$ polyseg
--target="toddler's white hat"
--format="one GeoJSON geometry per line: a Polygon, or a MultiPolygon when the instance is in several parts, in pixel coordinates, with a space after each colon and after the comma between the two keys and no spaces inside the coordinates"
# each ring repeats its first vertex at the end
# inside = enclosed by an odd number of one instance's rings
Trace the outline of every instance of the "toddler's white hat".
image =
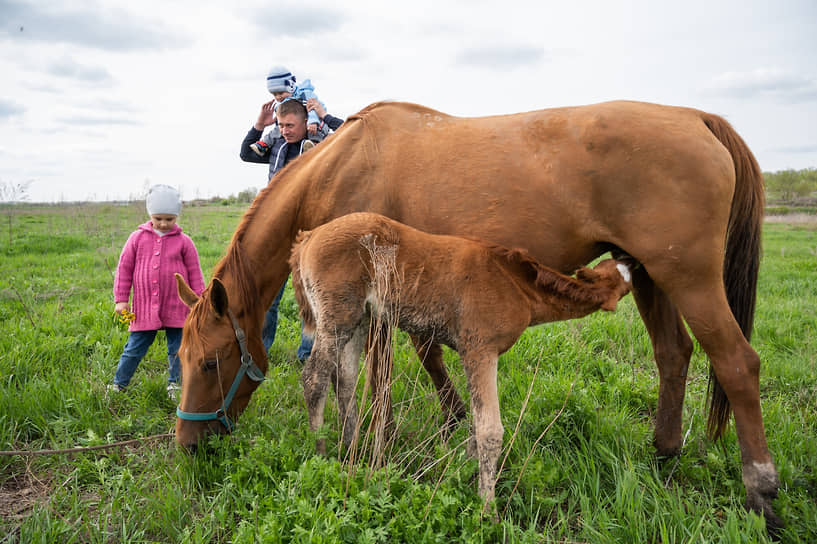
{"type": "Polygon", "coordinates": [[[267,88],[270,93],[284,91],[292,93],[295,91],[296,81],[295,77],[286,67],[280,66],[273,66],[268,72],[266,80],[267,82],[267,88]]]}
{"type": "Polygon", "coordinates": [[[181,208],[181,199],[178,190],[168,185],[159,184],[151,187],[146,198],[146,208],[149,215],[164,214],[179,215],[181,208]]]}

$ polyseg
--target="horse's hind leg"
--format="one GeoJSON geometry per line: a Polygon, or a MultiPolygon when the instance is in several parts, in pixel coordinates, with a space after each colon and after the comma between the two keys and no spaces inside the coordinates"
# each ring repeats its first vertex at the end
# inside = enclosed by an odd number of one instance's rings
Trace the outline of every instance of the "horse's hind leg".
{"type": "Polygon", "coordinates": [[[658,457],[673,456],[679,454],[682,446],[682,412],[686,386],[688,367],[693,345],[677,309],[667,296],[650,278],[642,266],[633,271],[633,293],[637,306],[650,336],[659,374],[659,390],[658,405],[655,420],[654,443],[658,457]]]}
{"type": "Polygon", "coordinates": [[[429,375],[437,391],[440,403],[446,416],[444,431],[447,432],[466,416],[466,410],[463,402],[458,394],[454,385],[450,378],[444,363],[440,344],[434,343],[430,340],[419,338],[412,335],[411,338],[421,362],[429,375]]]}
{"type": "Polygon", "coordinates": [[[741,331],[727,303],[722,284],[717,280],[707,285],[699,284],[678,294],[676,300],[692,331],[709,357],[716,377],[724,392],[733,411],[742,459],[742,472],[747,494],[747,507],[765,516],[770,534],[775,534],[781,525],[780,519],[773,513],[772,500],[777,496],[779,481],[766,440],[760,403],[759,386],[760,359],[741,331]]]}

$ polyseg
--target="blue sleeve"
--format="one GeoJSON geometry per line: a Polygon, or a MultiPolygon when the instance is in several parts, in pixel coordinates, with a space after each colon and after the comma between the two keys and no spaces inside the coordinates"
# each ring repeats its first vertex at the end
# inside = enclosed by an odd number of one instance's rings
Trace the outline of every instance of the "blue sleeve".
{"type": "Polygon", "coordinates": [[[344,122],[344,120],[331,115],[332,114],[327,114],[323,120],[326,125],[334,131],[338,129],[344,122]]]}
{"type": "Polygon", "coordinates": [[[263,163],[270,163],[270,155],[269,153],[262,157],[253,152],[250,148],[251,145],[259,140],[263,133],[264,132],[251,127],[241,144],[240,157],[244,162],[263,163]]]}
{"type": "MultiPolygon", "coordinates": [[[[299,96],[296,98],[306,105],[307,100],[313,98],[319,101],[324,108],[327,109],[325,105],[317,96],[312,90],[308,89],[299,89],[299,96]]],[[[320,125],[321,121],[317,114],[313,111],[309,111],[307,123],[320,125]]]]}

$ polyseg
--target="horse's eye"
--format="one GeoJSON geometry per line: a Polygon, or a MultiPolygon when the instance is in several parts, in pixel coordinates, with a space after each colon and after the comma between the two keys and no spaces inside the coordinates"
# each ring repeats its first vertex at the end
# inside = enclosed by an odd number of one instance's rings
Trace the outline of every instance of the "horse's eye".
{"type": "Polygon", "coordinates": [[[218,365],[218,359],[211,359],[209,360],[205,360],[204,365],[204,369],[207,371],[211,371],[216,369],[218,365]]]}

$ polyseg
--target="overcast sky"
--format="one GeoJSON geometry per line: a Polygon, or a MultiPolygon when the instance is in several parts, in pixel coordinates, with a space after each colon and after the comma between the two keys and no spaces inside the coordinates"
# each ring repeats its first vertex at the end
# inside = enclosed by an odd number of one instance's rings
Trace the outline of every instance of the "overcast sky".
{"type": "Polygon", "coordinates": [[[376,100],[407,100],[456,115],[476,116],[623,99],[641,100],[700,108],[725,116],[749,143],[764,171],[817,167],[817,2],[810,0],[656,2],[628,0],[564,1],[433,1],[389,2],[257,1],[157,0],[88,2],[0,0],[0,183],[28,183],[29,201],[107,200],[139,197],[147,183],[165,183],[180,187],[185,199],[233,194],[266,184],[267,166],[241,162],[238,155],[241,140],[254,121],[261,104],[271,98],[264,87],[267,68],[283,63],[301,80],[310,78],[330,112],[344,118],[376,100]]]}

